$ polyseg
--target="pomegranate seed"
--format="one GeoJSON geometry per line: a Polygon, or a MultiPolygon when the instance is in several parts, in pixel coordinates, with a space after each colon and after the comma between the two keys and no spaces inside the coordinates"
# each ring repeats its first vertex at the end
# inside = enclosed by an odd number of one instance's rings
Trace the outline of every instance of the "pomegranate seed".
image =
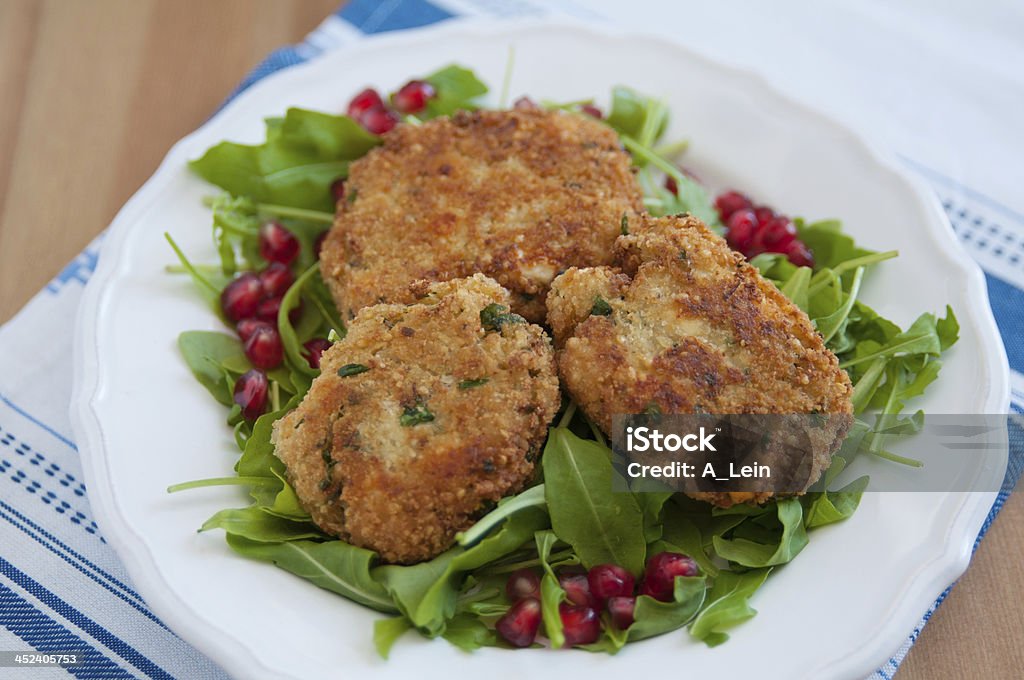
{"type": "Polygon", "coordinates": [[[264,295],[262,284],[257,276],[252,273],[245,273],[232,281],[225,287],[221,294],[220,301],[224,315],[232,322],[236,322],[254,315],[264,295]]]}
{"type": "Polygon", "coordinates": [[[620,630],[626,630],[635,620],[634,616],[636,600],[634,596],[610,597],[606,605],[613,625],[620,630]]]}
{"type": "Polygon", "coordinates": [[[758,224],[762,226],[766,225],[777,216],[774,210],[767,206],[758,206],[754,208],[754,213],[757,220],[758,224]]]}
{"type": "Polygon", "coordinates": [[[559,607],[559,611],[565,637],[566,644],[570,646],[589,644],[596,642],[600,635],[601,629],[601,623],[596,611],[592,607],[567,604],[563,602],[559,607]]]}
{"type": "Polygon", "coordinates": [[[755,231],[754,236],[749,245],[750,249],[759,252],[783,252],[796,237],[796,229],[786,217],[775,217],[755,231]]]}
{"type": "Polygon", "coordinates": [[[273,325],[265,321],[254,318],[240,320],[236,326],[236,330],[243,343],[247,341],[256,331],[262,328],[267,328],[274,329],[273,325]]]}
{"type": "Polygon", "coordinates": [[[535,598],[539,597],[540,591],[540,578],[532,569],[524,568],[515,571],[510,575],[506,584],[506,595],[511,602],[515,602],[527,598],[535,598]]]}
{"type": "MultiPolygon", "coordinates": [[[[260,303],[255,313],[255,318],[261,321],[267,322],[276,328],[279,311],[282,301],[282,297],[277,297],[266,299],[260,303]]],[[[294,324],[298,321],[301,316],[302,306],[301,301],[298,305],[289,311],[288,317],[290,322],[294,324]]]]}
{"type": "Polygon", "coordinates": [[[591,592],[586,571],[581,567],[568,567],[560,570],[557,575],[559,584],[566,593],[567,599],[571,604],[594,608],[599,604],[591,592]]]}
{"type": "Polygon", "coordinates": [[[322,355],[324,351],[333,346],[329,341],[323,338],[313,338],[302,345],[308,352],[307,360],[311,368],[319,369],[322,355]]]}
{"type": "Polygon", "coordinates": [[[800,266],[814,267],[813,255],[804,243],[797,239],[793,239],[782,252],[784,253],[792,264],[800,266]]]}
{"type": "Polygon", "coordinates": [[[259,234],[259,242],[260,252],[263,258],[272,262],[279,262],[287,265],[293,261],[298,254],[300,245],[297,238],[279,222],[273,221],[264,224],[261,228],[259,234]]]}
{"type": "Polygon", "coordinates": [[[715,200],[715,206],[719,213],[720,219],[724,222],[728,220],[730,216],[738,210],[744,209],[753,207],[751,201],[742,193],[735,191],[728,191],[719,195],[715,200]]]}
{"type": "Polygon", "coordinates": [[[256,312],[256,318],[261,321],[276,327],[278,315],[282,299],[280,297],[266,299],[261,302],[256,312]]]}
{"type": "Polygon", "coordinates": [[[496,623],[495,628],[501,637],[514,646],[522,648],[530,646],[535,640],[541,619],[541,607],[539,601],[535,598],[528,598],[517,601],[496,623]]]}
{"type": "Polygon", "coordinates": [[[522,96],[515,100],[512,109],[519,111],[530,111],[539,109],[538,105],[528,96],[522,96]]]}
{"type": "Polygon", "coordinates": [[[290,269],[285,265],[279,262],[273,262],[258,275],[266,297],[278,297],[285,294],[294,281],[294,277],[290,269]]]}
{"type": "Polygon", "coordinates": [[[344,196],[345,178],[339,178],[330,184],[330,191],[333,198],[336,203],[342,200],[344,196]]]}
{"type": "Polygon", "coordinates": [[[610,598],[632,596],[635,583],[634,577],[621,566],[613,564],[601,564],[591,568],[588,574],[589,589],[592,595],[600,601],[604,601],[610,598]]]}
{"type": "Polygon", "coordinates": [[[580,111],[594,118],[599,119],[603,119],[603,113],[600,108],[594,105],[590,104],[584,104],[580,106],[580,111]]]}
{"type": "Polygon", "coordinates": [[[323,245],[328,235],[329,231],[323,231],[317,238],[314,244],[314,252],[317,259],[319,259],[322,251],[323,245]]]}
{"type": "Polygon", "coordinates": [[[696,563],[689,557],[680,553],[666,552],[661,552],[650,558],[647,563],[643,583],[641,587],[641,594],[648,595],[658,600],[667,602],[673,600],[674,596],[675,578],[679,576],[695,576],[698,571],[696,563]]]}
{"type": "Polygon", "coordinates": [[[358,121],[364,113],[373,108],[378,107],[382,107],[384,103],[381,97],[375,89],[371,88],[366,88],[353,97],[349,103],[347,109],[347,114],[358,121]]]}
{"type": "Polygon", "coordinates": [[[748,209],[742,209],[733,213],[727,220],[727,239],[731,246],[737,250],[746,253],[757,228],[756,218],[753,212],[748,209]]]}
{"type": "Polygon", "coordinates": [[[392,99],[393,106],[400,112],[408,114],[418,113],[426,107],[427,101],[435,97],[436,93],[435,87],[426,81],[414,80],[406,84],[395,93],[392,99]]]}
{"type": "Polygon", "coordinates": [[[241,407],[243,417],[252,422],[265,412],[267,403],[268,389],[269,384],[266,376],[263,372],[253,369],[240,376],[234,385],[233,396],[234,402],[241,407]]]}
{"type": "Polygon", "coordinates": [[[369,133],[377,135],[382,135],[392,130],[399,121],[398,116],[392,111],[382,106],[371,109],[363,113],[359,118],[360,123],[369,133]]]}
{"type": "Polygon", "coordinates": [[[252,364],[258,368],[269,370],[275,368],[283,362],[283,346],[281,338],[276,329],[269,327],[263,328],[257,328],[244,344],[244,351],[246,356],[252,364]]]}

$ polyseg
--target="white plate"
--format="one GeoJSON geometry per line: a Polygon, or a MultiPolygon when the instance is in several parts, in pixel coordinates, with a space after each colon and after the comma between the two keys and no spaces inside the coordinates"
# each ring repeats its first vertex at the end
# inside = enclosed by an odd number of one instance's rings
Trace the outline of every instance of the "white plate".
{"type": "Polygon", "coordinates": [[[217,487],[169,497],[164,490],[174,482],[230,474],[236,451],[222,411],[193,379],[174,346],[180,330],[220,328],[184,277],[167,276],[162,268],[174,259],[161,235],[166,229],[199,260],[215,261],[207,212],[199,200],[212,189],[186,171],[186,161],[222,139],[256,142],[262,135],[262,119],[294,105],[336,112],[366,83],[389,89],[453,61],[472,67],[497,91],[511,44],[517,50],[511,92],[558,100],[608,96],[611,85],[622,83],[666,99],[674,115],[669,137],[684,135],[693,141],[687,163],[712,185],[742,187],[788,214],[843,218],[847,229],[868,247],[898,248],[903,256],[873,272],[863,296],[882,313],[905,325],[921,310],[940,311],[951,302],[962,323],[962,336],[923,407],[931,413],[1006,413],[1009,374],[981,273],[960,249],[934,197],[844,127],[782,96],[754,75],[714,63],[664,40],[566,25],[454,24],[368,40],[261,81],[171,150],[161,167],[116,217],[81,308],[76,341],[76,387],[72,416],[97,520],[150,606],[180,635],[238,677],[448,677],[473,673],[481,677],[615,677],[679,667],[692,677],[858,677],[885,663],[940,592],[962,573],[995,494],[869,493],[851,521],[818,531],[800,558],[774,575],[754,601],[760,613],[722,646],[710,650],[679,632],[631,646],[615,657],[577,652],[483,650],[468,656],[446,643],[405,636],[386,663],[376,657],[371,644],[372,622],[380,616],[273,567],[232,555],[219,533],[197,535],[196,528],[217,509],[247,504],[243,490],[217,487]]]}

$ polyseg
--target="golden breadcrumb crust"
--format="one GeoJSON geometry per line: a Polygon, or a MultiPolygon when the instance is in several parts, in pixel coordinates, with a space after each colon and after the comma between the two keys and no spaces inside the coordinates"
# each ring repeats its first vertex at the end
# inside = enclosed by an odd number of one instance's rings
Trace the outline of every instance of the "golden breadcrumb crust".
{"type": "MultiPolygon", "coordinates": [[[[571,269],[554,280],[547,301],[549,322],[558,350],[559,375],[569,393],[591,419],[608,432],[615,414],[636,414],[652,407],[663,413],[761,414],[778,413],[852,414],[850,380],[805,313],[699,220],[690,216],[655,218],[644,215],[630,221],[629,232],[614,243],[616,267],[571,269]]],[[[820,477],[850,423],[848,418],[838,418],[833,445],[816,451],[811,482],[820,477]]],[[[705,499],[722,505],[768,498],[768,494],[729,496],[708,494],[705,499]]]]}
{"type": "Polygon", "coordinates": [[[407,286],[416,279],[445,280],[484,272],[512,292],[512,309],[536,324],[545,321],[544,301],[552,278],[571,266],[592,266],[610,263],[612,243],[619,234],[622,215],[642,208],[642,197],[631,168],[631,161],[611,128],[585,116],[556,111],[466,111],[418,125],[401,125],[384,136],[383,144],[352,164],[336,219],[321,253],[323,272],[344,319],[350,318],[363,307],[380,302],[407,302],[407,286]]]}
{"type": "Polygon", "coordinates": [[[429,559],[452,546],[456,534],[502,497],[520,491],[532,475],[551,420],[559,406],[559,390],[551,342],[541,328],[524,322],[502,324],[498,331],[482,328],[480,312],[491,304],[509,305],[509,293],[490,278],[479,275],[441,283],[420,282],[411,287],[412,305],[384,304],[363,308],[348,327],[348,334],[323,354],[320,374],[299,406],[274,425],[273,441],[302,505],[321,529],[356,545],[377,551],[386,562],[407,564],[429,559]]]}

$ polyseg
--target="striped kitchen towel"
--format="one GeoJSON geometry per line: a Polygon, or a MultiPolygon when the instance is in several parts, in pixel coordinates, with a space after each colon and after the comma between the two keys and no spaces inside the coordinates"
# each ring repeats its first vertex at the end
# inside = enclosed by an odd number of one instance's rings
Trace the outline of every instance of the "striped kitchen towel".
{"type": "MultiPolygon", "coordinates": [[[[70,669],[27,670],[17,677],[12,669],[0,668],[0,677],[157,678],[223,678],[226,673],[171,632],[147,607],[93,521],[68,418],[72,324],[83,286],[96,266],[101,236],[70,264],[13,319],[0,328],[0,650],[81,651],[85,662],[70,669]],[[46,339],[48,353],[38,353],[41,337],[46,339]]],[[[727,41],[729,61],[746,60],[770,75],[773,70],[790,73],[796,86],[823,88],[832,80],[845,89],[848,80],[832,78],[828,59],[816,60],[817,77],[798,50],[783,49],[788,44],[844,44],[827,31],[868,32],[878,23],[912,26],[917,23],[894,21],[887,3],[861,3],[856,13],[787,11],[750,2],[741,23],[726,9],[688,2],[672,3],[600,1],[576,4],[568,0],[355,0],[327,19],[302,44],[280,48],[255,69],[231,96],[267,75],[366,35],[422,26],[466,16],[507,17],[566,16],[648,30],[679,31],[694,16],[702,16],[702,28],[675,36],[710,54],[727,41]],[[778,31],[771,57],[744,47],[746,25],[778,31]],[[801,40],[785,40],[786,30],[801,40]],[[788,18],[785,27],[776,20],[780,15],[788,18]],[[804,71],[787,70],[797,62],[804,71]]],[[[905,154],[906,165],[933,185],[962,241],[986,271],[993,308],[1014,370],[1013,410],[1024,414],[1024,210],[1008,203],[998,172],[987,172],[1002,147],[1015,150],[1016,109],[992,103],[979,129],[992,138],[957,141],[972,156],[945,162],[924,152],[936,142],[892,146],[905,154]]],[[[1024,452],[1021,429],[1013,428],[1011,469],[981,533],[982,537],[1020,475],[1024,452]]],[[[923,53],[941,60],[942,30],[962,29],[955,15],[944,24],[931,15],[923,53]]],[[[960,109],[944,109],[944,114],[969,121],[987,88],[965,92],[960,109]]],[[[971,26],[1001,31],[998,3],[972,16],[971,26]]],[[[931,614],[933,607],[889,664],[873,676],[889,679],[931,614]]],[[[922,132],[915,118],[902,130],[881,130],[880,137],[915,140],[922,132]]],[[[970,86],[978,80],[952,68],[935,69],[970,86]]],[[[838,49],[823,49],[847,66],[864,60],[845,57],[838,49]]],[[[994,83],[1009,78],[1022,77],[1004,70],[990,73],[994,83]]],[[[885,36],[871,32],[876,51],[885,53],[885,36]]],[[[909,38],[897,32],[890,42],[905,47],[909,38]]],[[[838,102],[856,87],[824,98],[838,102]]],[[[972,58],[983,62],[991,55],[972,50],[972,58]]],[[[1005,59],[1005,63],[1022,63],[1023,54],[1005,59]]]]}

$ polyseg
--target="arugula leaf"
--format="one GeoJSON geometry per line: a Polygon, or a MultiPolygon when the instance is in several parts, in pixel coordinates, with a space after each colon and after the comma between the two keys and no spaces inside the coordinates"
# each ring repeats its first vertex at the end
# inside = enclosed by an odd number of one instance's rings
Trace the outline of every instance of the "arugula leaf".
{"type": "Polygon", "coordinates": [[[206,531],[219,528],[230,534],[261,543],[271,543],[304,539],[320,539],[324,534],[314,525],[308,521],[298,522],[269,514],[258,507],[248,507],[240,509],[225,509],[218,512],[203,524],[200,531],[206,531]]]}
{"type": "Polygon", "coordinates": [[[798,267],[781,288],[781,292],[803,311],[807,312],[809,308],[809,295],[808,290],[812,272],[810,267],[798,267]]]}
{"type": "Polygon", "coordinates": [[[446,640],[464,651],[473,651],[482,647],[488,647],[499,646],[499,638],[495,631],[484,624],[478,617],[467,614],[458,614],[449,620],[442,635],[446,640]]]}
{"type": "Polygon", "coordinates": [[[551,530],[537,531],[534,536],[540,562],[544,572],[541,578],[540,592],[541,596],[541,613],[545,632],[553,648],[557,649],[563,647],[565,643],[564,633],[559,608],[560,604],[567,599],[566,593],[561,586],[549,561],[552,548],[559,540],[557,535],[551,530]]]}
{"type": "Polygon", "coordinates": [[[249,477],[265,477],[279,480],[284,474],[284,465],[274,453],[274,446],[271,439],[272,431],[274,422],[282,417],[298,403],[299,397],[295,397],[279,411],[267,413],[259,417],[253,425],[252,434],[246,442],[242,455],[236,463],[235,470],[240,476],[249,477]]]}
{"type": "Polygon", "coordinates": [[[504,498],[499,501],[497,507],[479,520],[471,527],[465,531],[457,534],[456,538],[459,545],[468,546],[474,544],[513,514],[532,507],[546,507],[544,484],[538,484],[514,496],[504,498]]]}
{"type": "Polygon", "coordinates": [[[654,140],[658,139],[664,131],[668,123],[668,117],[663,113],[659,120],[654,120],[654,100],[624,86],[615,86],[612,90],[612,102],[610,111],[606,122],[620,134],[639,139],[646,124],[649,128],[656,123],[653,133],[654,140]]]}
{"type": "MultiPolygon", "coordinates": [[[[271,497],[262,494],[254,488],[252,494],[256,498],[259,509],[268,514],[295,522],[311,522],[311,517],[302,506],[294,489],[286,480],[282,474],[275,471],[273,473],[279,482],[279,490],[271,497]]],[[[261,485],[260,489],[268,488],[261,485]]]]}
{"type": "Polygon", "coordinates": [[[864,249],[856,245],[854,239],[841,231],[841,223],[837,220],[823,220],[810,223],[797,217],[794,221],[798,236],[813,253],[816,269],[825,268],[834,268],[846,261],[873,254],[873,251],[864,249]]]}
{"type": "Polygon", "coordinates": [[[868,476],[862,476],[842,488],[835,491],[825,491],[807,494],[802,501],[806,504],[805,517],[805,528],[810,529],[841,521],[850,517],[856,510],[869,481],[868,476]]]}
{"type": "Polygon", "coordinates": [[[945,317],[936,322],[936,332],[939,338],[941,351],[947,350],[958,340],[960,327],[951,306],[947,305],[945,317]]]}
{"type": "Polygon", "coordinates": [[[886,358],[899,355],[914,354],[926,354],[938,357],[942,350],[942,343],[938,334],[934,315],[926,313],[918,317],[907,330],[898,334],[883,345],[877,347],[871,346],[867,351],[861,351],[864,345],[859,345],[855,351],[853,357],[842,362],[839,367],[845,368],[870,361],[876,358],[886,358]]]}
{"type": "Polygon", "coordinates": [[[627,135],[621,133],[620,140],[634,158],[634,163],[641,167],[648,163],[673,179],[678,187],[676,193],[657,186],[651,180],[644,167],[641,171],[640,178],[646,189],[646,193],[653,194],[658,206],[655,214],[662,215],[688,213],[698,217],[711,229],[721,234],[722,228],[719,216],[710,196],[704,188],[681,172],[677,166],[662,157],[653,150],[627,135]]]}
{"type": "Polygon", "coordinates": [[[761,568],[742,573],[728,572],[721,572],[715,579],[714,583],[707,596],[707,605],[697,616],[690,628],[690,634],[695,638],[703,641],[711,648],[726,641],[729,637],[724,631],[755,616],[757,611],[750,606],[749,599],[763,584],[772,568],[761,568]]]}
{"type": "Polygon", "coordinates": [[[234,404],[232,387],[234,378],[223,366],[226,360],[233,359],[248,365],[241,343],[238,339],[223,333],[207,331],[185,331],[178,336],[178,348],[197,381],[203,385],[217,401],[226,406],[234,404]]]}
{"type": "Polygon", "coordinates": [[[618,564],[636,575],[642,572],[645,558],[644,517],[636,498],[630,492],[612,492],[612,480],[615,473],[606,448],[593,441],[581,439],[566,427],[551,428],[542,458],[545,482],[545,492],[553,529],[560,538],[571,545],[586,568],[603,563],[618,564]]]}
{"type": "Polygon", "coordinates": [[[271,563],[313,583],[318,586],[380,611],[391,613],[398,611],[387,591],[371,574],[370,568],[377,558],[375,553],[338,540],[334,540],[320,543],[308,540],[299,540],[274,543],[264,543],[229,533],[225,536],[230,547],[243,556],[271,563]]]}
{"type": "Polygon", "coordinates": [[[649,544],[661,538],[665,523],[662,518],[664,505],[674,494],[670,491],[651,491],[634,494],[643,515],[644,523],[644,541],[649,544]]]}
{"type": "Polygon", "coordinates": [[[726,539],[720,536],[714,536],[712,543],[717,554],[721,557],[739,565],[752,568],[783,564],[792,560],[807,544],[808,540],[803,520],[803,510],[799,500],[795,498],[787,498],[776,501],[776,512],[781,529],[772,540],[764,542],[743,538],[726,539]]]}
{"type": "Polygon", "coordinates": [[[456,65],[451,65],[437,71],[423,79],[435,88],[436,96],[428,101],[424,118],[430,118],[451,114],[458,110],[472,110],[477,108],[473,100],[487,93],[489,88],[470,70],[456,65]]]}
{"type": "Polygon", "coordinates": [[[298,306],[304,286],[315,277],[319,276],[319,261],[300,275],[289,288],[283,297],[278,311],[277,324],[284,349],[286,363],[290,370],[294,381],[301,381],[297,386],[301,385],[301,392],[308,391],[312,378],[319,374],[319,370],[311,367],[303,354],[303,349],[300,337],[290,319],[290,312],[298,306]]]}
{"type": "Polygon", "coordinates": [[[258,145],[245,145],[232,142],[223,142],[208,149],[202,157],[189,163],[191,169],[206,180],[237,196],[246,196],[257,202],[334,212],[335,205],[329,187],[336,179],[346,176],[349,162],[362,156],[379,143],[379,138],[367,132],[349,116],[338,116],[291,107],[282,120],[269,123],[265,143],[258,145]]]}
{"type": "Polygon", "coordinates": [[[429,561],[410,566],[386,565],[374,568],[374,575],[390,594],[404,615],[419,629],[427,635],[436,636],[443,632],[446,622],[455,614],[457,593],[463,575],[516,550],[538,530],[547,525],[547,516],[542,510],[534,508],[517,513],[508,519],[497,532],[488,536],[471,548],[456,547],[429,561]]]}
{"type": "Polygon", "coordinates": [[[628,631],[628,642],[636,641],[662,634],[686,625],[697,613],[706,598],[706,583],[704,575],[696,577],[675,577],[673,602],[662,602],[645,595],[637,596],[634,614],[635,621],[628,631]]]}
{"type": "Polygon", "coordinates": [[[165,231],[164,236],[175,253],[184,271],[189,274],[197,288],[212,310],[220,319],[224,320],[223,312],[220,302],[221,292],[230,280],[230,277],[222,276],[212,276],[208,274],[201,273],[197,267],[190,261],[169,234],[165,231]]]}
{"type": "Polygon", "coordinates": [[[391,650],[396,641],[405,633],[413,627],[409,621],[402,616],[379,619],[374,623],[373,639],[375,648],[378,653],[383,659],[387,660],[391,650]]]}

